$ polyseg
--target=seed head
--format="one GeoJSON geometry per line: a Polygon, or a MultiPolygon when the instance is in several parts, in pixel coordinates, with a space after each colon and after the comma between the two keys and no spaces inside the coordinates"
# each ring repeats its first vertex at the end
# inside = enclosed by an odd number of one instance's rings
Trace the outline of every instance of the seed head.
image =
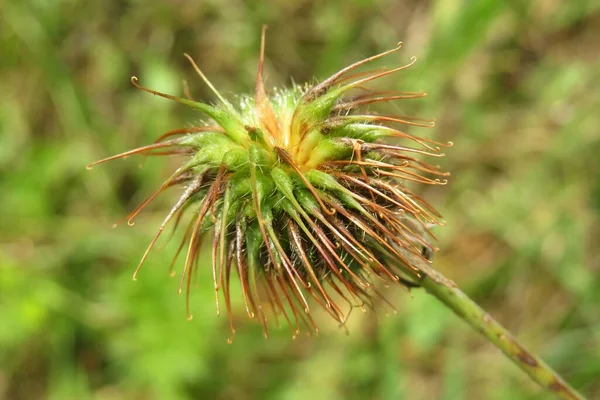
{"type": "Polygon", "coordinates": [[[210,241],[214,289],[219,313],[221,289],[229,318],[232,338],[234,333],[230,295],[231,274],[238,274],[247,316],[259,319],[268,337],[267,315],[285,318],[295,337],[303,324],[311,331],[319,332],[310,309],[315,302],[343,326],[348,315],[337,302],[344,301],[352,306],[370,307],[383,298],[375,286],[375,280],[398,283],[408,287],[417,285],[422,275],[414,260],[437,250],[432,243],[431,226],[442,224],[439,214],[428,203],[407,187],[409,183],[444,185],[448,174],[420,160],[420,156],[440,157],[443,144],[403,132],[400,126],[432,127],[434,122],[401,115],[379,115],[360,110],[368,104],[425,97],[421,92],[372,91],[366,87],[367,83],[410,67],[414,62],[395,68],[355,72],[360,66],[400,50],[401,45],[348,66],[320,83],[276,90],[269,96],[264,89],[262,76],[265,36],[263,28],[256,88],[253,96],[242,97],[237,107],[220,95],[189,56],[185,55],[196,71],[216,95],[219,101],[212,105],[157,92],[140,85],[136,77],[131,80],[137,88],[192,107],[208,117],[203,125],[177,129],[165,133],[155,143],[95,162],[88,166],[135,154],[151,156],[183,155],[186,161],[146,200],[128,216],[129,224],[159,194],[169,187],[181,186],[185,189],[163,221],[134,273],[134,279],[160,235],[172,220],[176,226],[188,215],[183,239],[174,259],[187,247],[181,275],[180,293],[185,285],[187,296],[186,306],[189,319],[189,291],[203,241],[210,241]]]}

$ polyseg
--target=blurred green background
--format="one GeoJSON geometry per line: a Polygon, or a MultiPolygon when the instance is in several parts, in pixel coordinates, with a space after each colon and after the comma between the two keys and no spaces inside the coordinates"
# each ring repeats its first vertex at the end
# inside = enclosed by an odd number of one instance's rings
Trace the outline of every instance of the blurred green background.
{"type": "Polygon", "coordinates": [[[214,99],[181,55],[188,51],[218,88],[227,95],[253,91],[261,25],[268,24],[266,75],[267,87],[324,78],[352,62],[404,42],[405,48],[377,65],[399,65],[418,55],[417,65],[385,81],[387,90],[426,90],[428,98],[410,102],[410,110],[439,121],[436,129],[411,132],[455,143],[441,163],[453,174],[449,186],[426,189],[423,195],[443,212],[449,225],[438,230],[441,250],[434,264],[590,398],[600,398],[600,3],[592,1],[499,1],[283,0],[268,2],[229,0],[147,2],[143,1],[4,0],[0,10],[0,399],[544,399],[548,397],[494,348],[433,299],[417,290],[410,295],[398,288],[388,296],[400,312],[390,317],[353,311],[347,336],[322,312],[320,337],[291,339],[288,329],[277,330],[265,341],[258,323],[247,319],[237,296],[235,341],[228,346],[227,318],[215,314],[210,267],[202,270],[192,296],[193,322],[185,319],[184,296],[177,296],[178,280],[167,276],[177,239],[150,257],[137,282],[131,281],[132,272],[176,192],[164,195],[131,226],[110,227],[162,183],[176,163],[151,158],[140,168],[141,156],[86,170],[86,163],[150,142],[165,131],[194,121],[200,116],[180,105],[139,92],[128,81],[135,74],[143,85],[179,95],[186,78],[196,99],[214,99]]]}

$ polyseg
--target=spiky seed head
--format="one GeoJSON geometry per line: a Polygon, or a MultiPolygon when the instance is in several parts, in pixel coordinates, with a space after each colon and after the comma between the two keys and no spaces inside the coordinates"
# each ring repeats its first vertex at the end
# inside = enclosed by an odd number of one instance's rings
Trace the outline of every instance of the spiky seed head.
{"type": "Polygon", "coordinates": [[[180,292],[185,288],[187,295],[186,307],[189,319],[189,290],[202,242],[207,240],[211,243],[212,273],[218,313],[221,289],[234,336],[229,284],[233,273],[238,276],[247,314],[262,323],[266,337],[269,333],[266,315],[283,316],[295,336],[303,325],[318,333],[310,305],[317,303],[343,326],[348,313],[335,301],[347,301],[351,306],[370,307],[381,297],[374,284],[375,279],[409,286],[417,285],[422,275],[414,260],[435,251],[429,227],[443,223],[434,208],[406,186],[410,182],[431,185],[445,184],[447,174],[420,160],[420,156],[440,157],[443,144],[403,132],[401,125],[432,127],[434,122],[408,116],[372,114],[361,110],[366,104],[424,97],[425,93],[413,92],[373,91],[364,86],[369,82],[405,69],[415,62],[395,68],[355,72],[362,65],[397,51],[402,45],[352,64],[317,85],[294,86],[266,95],[262,76],[265,35],[263,28],[256,88],[253,96],[242,97],[237,107],[220,95],[189,56],[185,55],[200,76],[216,94],[218,101],[212,105],[163,94],[141,86],[134,76],[131,82],[138,88],[192,107],[207,116],[206,124],[169,131],[152,144],[98,161],[88,166],[134,154],[150,156],[185,155],[186,161],[152,195],[128,216],[129,224],[159,194],[169,187],[184,186],[184,191],[165,218],[144,254],[134,274],[135,279],[144,261],[169,222],[179,223],[184,213],[190,214],[181,244],[173,260],[187,247],[181,275],[180,292]]]}

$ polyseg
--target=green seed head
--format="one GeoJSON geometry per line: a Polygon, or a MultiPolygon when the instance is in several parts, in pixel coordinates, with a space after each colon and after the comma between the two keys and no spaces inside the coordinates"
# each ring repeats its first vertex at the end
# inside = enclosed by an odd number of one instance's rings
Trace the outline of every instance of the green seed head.
{"type": "Polygon", "coordinates": [[[369,82],[406,68],[414,62],[394,69],[356,72],[357,68],[398,50],[400,46],[348,66],[317,85],[278,90],[268,96],[263,86],[262,71],[265,37],[263,30],[258,76],[254,96],[242,97],[236,107],[221,96],[187,55],[193,66],[218,97],[218,103],[211,105],[163,94],[141,86],[134,77],[132,83],[142,90],[188,105],[208,117],[202,126],[178,129],[166,133],[153,144],[98,161],[91,165],[133,154],[156,155],[186,155],[186,161],[148,200],[130,214],[129,222],[158,194],[169,187],[182,185],[185,189],[164,220],[142,258],[134,277],[168,223],[187,219],[183,241],[175,257],[186,247],[187,251],[182,269],[181,290],[185,284],[188,293],[202,242],[210,241],[215,290],[218,310],[221,290],[231,322],[230,282],[232,274],[238,276],[248,317],[259,319],[268,337],[267,314],[282,315],[296,335],[305,324],[311,331],[318,331],[310,307],[317,303],[342,325],[346,321],[346,314],[337,302],[346,301],[353,305],[372,306],[380,295],[373,283],[378,280],[416,286],[421,274],[414,261],[435,249],[428,228],[441,223],[439,214],[419,196],[406,187],[409,182],[434,185],[445,184],[447,174],[420,160],[421,156],[443,157],[440,143],[400,131],[402,125],[430,127],[433,122],[405,116],[372,114],[360,110],[372,103],[424,97],[424,93],[371,91],[365,85],[369,82]]]}

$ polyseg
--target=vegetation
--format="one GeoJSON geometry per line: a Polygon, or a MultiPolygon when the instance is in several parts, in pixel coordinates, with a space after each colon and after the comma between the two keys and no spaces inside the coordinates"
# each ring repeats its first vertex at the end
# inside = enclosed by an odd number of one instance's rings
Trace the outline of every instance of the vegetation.
{"type": "Polygon", "coordinates": [[[348,335],[324,312],[317,316],[321,336],[290,339],[289,329],[272,329],[270,340],[264,340],[261,325],[247,319],[240,290],[232,287],[237,337],[230,345],[227,318],[215,316],[212,272],[207,258],[191,291],[191,323],[185,317],[185,296],[177,296],[179,280],[168,277],[169,263],[180,241],[174,239],[148,259],[136,283],[131,280],[132,271],[178,193],[165,194],[140,216],[133,227],[110,228],[155,189],[178,165],[137,156],[86,172],[87,163],[153,141],[160,133],[198,119],[197,113],[163,99],[146,96],[128,83],[131,75],[139,76],[144,85],[168,93],[183,93],[181,80],[185,78],[195,99],[211,100],[215,96],[200,82],[181,54],[189,52],[224,95],[253,92],[262,23],[270,25],[265,71],[267,88],[289,85],[290,75],[297,82],[322,80],[347,64],[404,42],[406,47],[392,57],[394,65],[403,65],[415,54],[419,62],[381,85],[381,90],[426,91],[429,96],[416,102],[381,107],[381,111],[437,118],[438,124],[427,136],[441,142],[454,141],[441,168],[452,172],[449,185],[428,187],[420,194],[440,210],[448,224],[436,230],[442,250],[435,255],[435,265],[590,399],[600,396],[599,230],[600,186],[598,91],[600,8],[587,1],[558,2],[446,1],[440,2],[299,1],[264,4],[227,1],[181,2],[174,4],[7,1],[1,6],[0,37],[2,86],[0,120],[0,398],[158,398],[279,398],[542,399],[548,396],[459,319],[423,291],[386,290],[386,296],[399,311],[395,316],[353,310],[348,335]]]}

